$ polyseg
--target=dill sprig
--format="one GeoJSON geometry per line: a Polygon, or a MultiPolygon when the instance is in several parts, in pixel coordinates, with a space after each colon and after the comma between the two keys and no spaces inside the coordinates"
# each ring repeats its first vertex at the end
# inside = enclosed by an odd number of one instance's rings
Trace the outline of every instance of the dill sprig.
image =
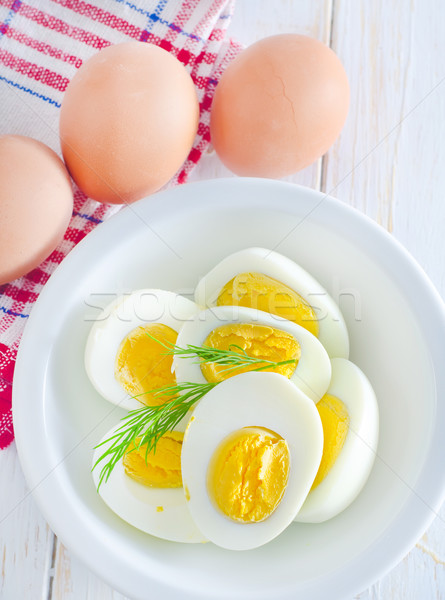
{"type": "Polygon", "coordinates": [[[146,335],[161,345],[168,350],[164,355],[172,355],[179,356],[183,358],[199,358],[195,363],[204,364],[213,363],[211,364],[228,365],[228,369],[222,369],[223,373],[241,367],[257,365],[254,370],[258,370],[274,369],[280,366],[297,363],[296,359],[290,359],[278,362],[256,357],[249,356],[244,349],[235,344],[230,345],[228,349],[214,348],[207,346],[188,345],[184,348],[170,342],[165,343],[150,334],[146,331],[146,335]]]}
{"type": "MultiPolygon", "coordinates": [[[[184,382],[148,391],[133,397],[137,399],[145,394],[165,398],[165,402],[157,406],[142,406],[131,411],[122,419],[122,423],[112,436],[98,444],[95,449],[106,445],[108,446],[93,466],[93,470],[104,461],[100,474],[98,490],[102,483],[107,481],[114,467],[126,454],[132,443],[134,451],[146,444],[145,456],[147,461],[148,452],[156,450],[156,445],[160,438],[168,432],[173,430],[197,402],[219,382],[200,383],[184,382]]],[[[296,358],[277,362],[250,356],[240,346],[232,345],[228,350],[202,346],[188,345],[184,348],[170,343],[165,343],[146,332],[147,335],[166,349],[165,355],[175,355],[184,358],[197,358],[197,363],[204,364],[212,363],[228,367],[222,371],[227,372],[241,367],[250,366],[256,371],[276,368],[280,366],[297,362],[296,358]]]]}
{"type": "Polygon", "coordinates": [[[114,467],[124,456],[132,443],[135,450],[146,444],[146,460],[149,451],[155,451],[157,443],[162,436],[175,428],[192,407],[209,391],[218,383],[194,383],[186,382],[177,385],[167,386],[145,393],[167,398],[165,402],[157,406],[145,406],[132,410],[122,419],[122,423],[112,436],[98,444],[95,448],[109,445],[93,466],[94,470],[102,461],[107,460],[101,469],[98,490],[102,483],[107,481],[114,467]]]}

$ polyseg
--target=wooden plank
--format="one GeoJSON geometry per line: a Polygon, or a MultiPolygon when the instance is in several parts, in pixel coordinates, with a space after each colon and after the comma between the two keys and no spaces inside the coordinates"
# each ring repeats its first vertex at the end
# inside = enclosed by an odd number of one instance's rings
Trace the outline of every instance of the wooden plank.
{"type": "Polygon", "coordinates": [[[356,2],[352,0],[336,0],[332,39],[333,47],[345,65],[351,85],[351,109],[344,131],[325,162],[324,187],[326,191],[363,211],[395,235],[419,261],[444,296],[445,282],[441,252],[445,220],[443,152],[442,141],[445,135],[445,69],[442,58],[445,50],[444,22],[445,18],[444,5],[441,0],[413,0],[409,4],[403,0],[392,1],[356,2]]]}
{"type": "MultiPolygon", "coordinates": [[[[324,162],[323,190],[366,213],[398,238],[419,261],[444,296],[445,292],[443,261],[443,233],[445,221],[443,151],[440,146],[445,134],[445,95],[443,57],[445,49],[444,26],[444,4],[439,0],[414,0],[410,2],[377,0],[370,2],[356,2],[352,0],[335,0],[332,36],[332,46],[344,64],[351,83],[351,109],[344,131],[324,162]]],[[[360,600],[404,600],[445,598],[445,547],[444,508],[441,515],[406,558],[387,576],[356,598],[360,600]]]]}
{"type": "Polygon", "coordinates": [[[31,598],[38,600],[48,600],[48,574],[53,550],[54,536],[37,508],[27,487],[18,461],[15,443],[0,452],[0,469],[2,485],[2,492],[0,496],[0,599],[5,600],[14,600],[31,598]]]}
{"type": "Polygon", "coordinates": [[[332,0],[323,0],[316,2],[312,2],[305,0],[283,0],[272,2],[265,0],[241,0],[236,3],[234,16],[229,29],[229,35],[247,46],[264,37],[277,34],[294,32],[317,38],[325,43],[329,43],[331,22],[332,0]]]}
{"type": "Polygon", "coordinates": [[[58,541],[53,574],[53,579],[51,583],[51,600],[76,600],[83,599],[104,600],[129,600],[117,592],[93,574],[58,541]]]}

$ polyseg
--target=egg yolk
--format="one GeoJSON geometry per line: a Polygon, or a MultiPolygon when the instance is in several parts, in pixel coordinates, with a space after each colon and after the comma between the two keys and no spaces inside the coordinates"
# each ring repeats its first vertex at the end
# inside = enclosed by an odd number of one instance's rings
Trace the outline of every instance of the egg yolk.
{"type": "Polygon", "coordinates": [[[217,300],[217,305],[232,305],[247,307],[256,309],[280,316],[294,322],[308,330],[313,335],[318,336],[318,322],[313,308],[296,292],[282,283],[261,273],[247,272],[236,275],[233,279],[226,283],[221,290],[217,300]]]}
{"type": "MultiPolygon", "coordinates": [[[[244,323],[222,325],[213,330],[202,344],[208,347],[233,351],[240,353],[244,351],[248,356],[274,362],[293,361],[289,363],[269,369],[290,378],[294,372],[301,354],[300,346],[293,336],[287,332],[268,326],[244,323]]],[[[228,370],[228,365],[220,365],[213,363],[201,364],[201,369],[204,376],[209,382],[219,382],[235,375],[256,369],[267,365],[267,363],[259,363],[228,370]]]]}
{"type": "Polygon", "coordinates": [[[324,439],[323,452],[321,462],[311,490],[318,486],[325,478],[337,459],[343,447],[349,428],[349,416],[346,408],[343,402],[336,397],[327,393],[316,405],[322,423],[324,439]]]}
{"type": "Polygon", "coordinates": [[[172,356],[165,356],[166,350],[161,344],[149,337],[149,334],[164,344],[176,344],[177,332],[164,324],[151,324],[135,328],[123,339],[118,350],[115,363],[115,377],[129,395],[134,396],[143,403],[152,406],[159,405],[165,403],[165,397],[152,395],[147,392],[169,385],[176,385],[175,375],[171,372],[172,366],[172,356]]]}
{"type": "Polygon", "coordinates": [[[258,427],[246,427],[231,434],[220,444],[210,462],[207,481],[209,494],[215,504],[229,519],[244,523],[255,523],[267,519],[279,505],[287,485],[290,467],[290,454],[287,442],[274,432],[258,427]]]}
{"type": "Polygon", "coordinates": [[[145,444],[138,448],[139,438],[129,446],[123,459],[123,463],[126,474],[143,485],[151,487],[164,488],[174,488],[182,486],[181,465],[181,453],[184,434],[181,432],[174,431],[167,433],[158,440],[155,452],[151,451],[147,453],[147,445],[145,444]]]}

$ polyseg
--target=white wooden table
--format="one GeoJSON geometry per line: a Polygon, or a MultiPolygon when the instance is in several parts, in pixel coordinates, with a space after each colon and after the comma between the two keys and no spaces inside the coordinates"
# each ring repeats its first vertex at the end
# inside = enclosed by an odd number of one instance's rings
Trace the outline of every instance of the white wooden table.
{"type": "MultiPolygon", "coordinates": [[[[247,45],[259,38],[275,33],[291,31],[311,35],[332,46],[344,64],[351,84],[351,105],[349,117],[339,140],[327,155],[314,165],[288,179],[331,194],[363,211],[398,238],[420,263],[445,298],[445,1],[438,0],[237,0],[237,7],[229,33],[247,45]]],[[[25,484],[14,444],[0,454],[0,600],[124,600],[123,596],[98,579],[59,542],[41,516],[25,484]]],[[[363,600],[445,600],[445,511],[444,506],[433,524],[408,555],[395,569],[355,598],[363,600]]],[[[192,175],[192,180],[231,175],[210,151],[192,175]]]]}

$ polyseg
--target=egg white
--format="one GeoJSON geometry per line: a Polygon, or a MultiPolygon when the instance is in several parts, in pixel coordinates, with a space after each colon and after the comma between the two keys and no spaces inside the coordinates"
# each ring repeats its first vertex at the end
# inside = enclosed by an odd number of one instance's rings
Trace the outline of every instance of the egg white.
{"type": "MultiPolygon", "coordinates": [[[[201,346],[212,331],[219,326],[235,323],[249,323],[268,326],[288,332],[297,340],[301,348],[301,357],[290,381],[298,387],[315,402],[319,401],[328,388],[331,377],[331,364],[327,353],[323,346],[314,336],[301,326],[280,317],[265,312],[250,308],[231,306],[220,306],[200,312],[186,322],[179,333],[177,341],[177,345],[184,348],[190,345],[201,346]]],[[[178,382],[206,383],[206,380],[196,359],[173,356],[173,367],[178,382]]]]}
{"type": "Polygon", "coordinates": [[[314,403],[287,379],[279,374],[260,372],[248,372],[229,379],[215,386],[200,402],[194,411],[185,433],[182,452],[182,474],[185,492],[188,498],[188,507],[196,525],[207,539],[224,548],[232,550],[247,550],[263,545],[277,536],[291,523],[305,499],[317,472],[322,455],[323,433],[320,419],[314,403]],[[271,430],[287,441],[290,453],[290,470],[288,484],[280,503],[272,514],[265,520],[257,523],[240,523],[231,520],[216,508],[209,496],[207,485],[207,475],[210,461],[219,444],[232,432],[249,426],[262,427],[271,430]]]}
{"type": "Polygon", "coordinates": [[[377,399],[369,381],[360,369],[350,361],[336,358],[332,360],[332,380],[327,393],[340,399],[345,405],[350,419],[348,432],[343,447],[334,464],[324,479],[308,496],[295,520],[301,522],[319,523],[334,517],[350,505],[361,491],[369,476],[375,459],[378,440],[379,420],[377,399]]]}
{"type": "MultiPolygon", "coordinates": [[[[154,488],[146,486],[134,480],[125,473],[123,464],[120,460],[111,473],[109,479],[100,486],[99,494],[110,509],[126,522],[142,531],[157,537],[176,542],[191,543],[205,542],[206,538],[199,531],[191,517],[185,498],[183,488],[154,488]],[[162,507],[162,512],[157,508],[162,507]]],[[[93,465],[111,444],[107,444],[96,449],[93,458],[93,465]]],[[[96,488],[99,483],[101,463],[93,471],[93,478],[96,488]]],[[[115,433],[120,423],[105,435],[103,440],[107,439],[115,433]]]]}
{"type": "Polygon", "coordinates": [[[225,284],[238,274],[246,272],[258,272],[277,280],[296,292],[312,307],[318,319],[319,331],[318,338],[325,348],[330,357],[349,358],[349,338],[344,319],[337,305],[320,283],[301,267],[290,259],[276,252],[261,248],[248,248],[230,255],[224,259],[200,280],[195,290],[195,302],[203,307],[216,306],[217,299],[221,290],[225,284]]]}
{"type": "Polygon", "coordinates": [[[119,297],[103,309],[91,328],[87,341],[85,352],[85,366],[89,379],[99,394],[112,403],[129,410],[141,407],[141,403],[136,399],[130,396],[115,378],[115,362],[117,353],[122,340],[136,327],[152,323],[161,323],[178,332],[188,318],[197,313],[199,309],[195,303],[173,292],[156,289],[143,289],[119,297]]]}

